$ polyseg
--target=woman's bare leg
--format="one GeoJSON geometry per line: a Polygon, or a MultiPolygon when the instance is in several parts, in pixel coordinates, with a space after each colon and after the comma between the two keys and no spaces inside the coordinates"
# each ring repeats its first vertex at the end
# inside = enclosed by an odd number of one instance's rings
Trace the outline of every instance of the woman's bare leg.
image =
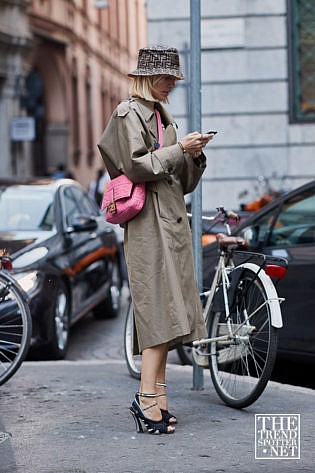
{"type": "MultiPolygon", "coordinates": [[[[165,357],[161,362],[158,372],[157,376],[156,383],[166,384],[166,372],[167,356],[167,352],[165,357]]],[[[158,403],[160,408],[168,410],[167,396],[162,396],[158,398],[158,403]]],[[[156,386],[156,390],[158,394],[165,394],[166,392],[166,388],[157,384],[156,386]]]]}
{"type": "MultiPolygon", "coordinates": [[[[166,388],[166,373],[167,353],[165,358],[161,363],[157,378],[157,385],[156,387],[157,393],[161,395],[158,399],[158,404],[161,410],[162,409],[168,411],[168,402],[166,388]]],[[[176,423],[176,419],[175,417],[171,417],[169,421],[171,424],[176,423]]]]}
{"type": "MultiPolygon", "coordinates": [[[[154,394],[152,393],[157,393],[157,389],[156,382],[159,381],[159,376],[162,376],[165,381],[165,372],[168,349],[168,344],[162,344],[143,350],[142,355],[142,364],[141,375],[140,392],[154,394]]],[[[145,410],[145,415],[151,419],[156,421],[161,420],[161,412],[159,406],[157,405],[145,410]]],[[[140,403],[142,408],[147,407],[157,402],[158,398],[152,398],[140,397],[140,403]]],[[[174,430],[172,427],[170,430],[174,430]]]]}

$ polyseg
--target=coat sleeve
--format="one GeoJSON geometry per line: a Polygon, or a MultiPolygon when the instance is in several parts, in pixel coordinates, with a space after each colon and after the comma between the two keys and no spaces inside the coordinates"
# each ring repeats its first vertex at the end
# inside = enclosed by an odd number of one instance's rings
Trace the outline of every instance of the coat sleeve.
{"type": "Polygon", "coordinates": [[[176,144],[157,150],[149,150],[152,145],[148,137],[149,132],[145,127],[134,109],[128,108],[114,113],[98,145],[102,157],[108,169],[113,166],[120,172],[125,174],[128,178],[134,182],[155,181],[165,178],[167,175],[175,173],[181,175],[185,162],[181,148],[176,144]]]}
{"type": "Polygon", "coordinates": [[[185,153],[184,158],[184,162],[182,170],[180,177],[183,189],[183,193],[185,194],[193,192],[199,181],[206,167],[206,157],[203,153],[198,159],[194,159],[187,153],[185,153]]]}

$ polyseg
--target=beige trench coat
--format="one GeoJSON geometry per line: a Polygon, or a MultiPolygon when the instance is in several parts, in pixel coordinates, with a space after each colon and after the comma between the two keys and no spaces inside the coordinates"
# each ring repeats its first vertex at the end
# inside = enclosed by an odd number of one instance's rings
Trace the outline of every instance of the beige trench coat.
{"type": "Polygon", "coordinates": [[[183,195],[193,191],[206,167],[204,162],[197,165],[189,155],[183,153],[177,142],[175,124],[172,118],[161,105],[157,104],[164,125],[163,134],[163,148],[156,149],[158,140],[157,123],[153,108],[149,103],[143,100],[132,98],[119,104],[100,140],[98,146],[111,178],[117,177],[121,172],[125,174],[134,182],[146,182],[147,195],[145,206],[139,214],[125,225],[125,237],[124,244],[131,294],[134,307],[136,338],[134,353],[141,353],[143,349],[167,342],[170,349],[181,343],[187,343],[205,336],[206,332],[200,304],[198,287],[195,280],[192,251],[192,239],[183,195]]]}

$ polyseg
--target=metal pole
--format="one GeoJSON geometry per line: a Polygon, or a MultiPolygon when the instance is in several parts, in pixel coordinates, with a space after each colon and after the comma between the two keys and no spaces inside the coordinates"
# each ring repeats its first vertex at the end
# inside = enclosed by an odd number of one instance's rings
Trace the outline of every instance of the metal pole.
{"type": "Polygon", "coordinates": [[[191,98],[190,91],[190,54],[189,45],[186,41],[184,44],[183,54],[184,58],[184,69],[186,73],[187,80],[185,80],[185,86],[186,112],[187,120],[186,129],[186,133],[188,133],[192,131],[191,124],[190,105],[190,96],[191,98]]]}
{"type": "MultiPolygon", "coordinates": [[[[201,132],[201,60],[200,56],[201,46],[200,19],[201,19],[200,4],[200,0],[190,0],[190,42],[191,46],[190,63],[190,115],[192,130],[201,132]]],[[[202,214],[202,190],[200,182],[193,193],[192,200],[192,226],[195,272],[200,291],[203,285],[202,268],[202,222],[201,218],[202,214]]],[[[203,379],[203,369],[193,361],[193,390],[202,390],[204,386],[203,379]]]]}

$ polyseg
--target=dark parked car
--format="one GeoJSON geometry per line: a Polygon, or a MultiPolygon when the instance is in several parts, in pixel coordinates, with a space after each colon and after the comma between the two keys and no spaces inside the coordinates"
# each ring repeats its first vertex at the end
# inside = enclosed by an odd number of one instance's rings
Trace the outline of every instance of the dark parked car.
{"type": "MultiPolygon", "coordinates": [[[[250,250],[287,258],[289,264],[286,276],[278,283],[278,294],[286,299],[282,305],[283,327],[279,333],[279,343],[278,347],[279,359],[283,358],[314,362],[315,358],[315,181],[312,181],[280,197],[241,223],[232,233],[243,236],[250,244],[250,250]]],[[[217,244],[211,244],[204,248],[204,265],[205,275],[204,283],[209,280],[217,252],[217,244]]]]}
{"type": "Polygon", "coordinates": [[[69,339],[69,329],[72,324],[92,310],[97,318],[115,317],[118,313],[120,300],[120,280],[118,243],[113,227],[106,223],[98,208],[78,183],[69,179],[58,180],[43,179],[39,180],[17,181],[0,180],[0,248],[5,248],[13,260],[12,274],[19,282],[28,295],[33,324],[32,348],[43,357],[58,359],[65,357],[69,339]]]}

